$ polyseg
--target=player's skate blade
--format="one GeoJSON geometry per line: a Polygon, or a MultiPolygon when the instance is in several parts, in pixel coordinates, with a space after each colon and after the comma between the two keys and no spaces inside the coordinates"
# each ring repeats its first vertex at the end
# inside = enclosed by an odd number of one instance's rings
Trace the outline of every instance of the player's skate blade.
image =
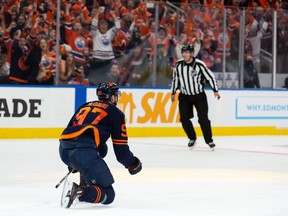
{"type": "Polygon", "coordinates": [[[80,195],[81,191],[80,189],[79,191],[79,187],[76,183],[72,182],[72,184],[67,178],[64,183],[63,188],[61,199],[61,207],[66,208],[70,208],[73,203],[78,196],[80,195]]]}

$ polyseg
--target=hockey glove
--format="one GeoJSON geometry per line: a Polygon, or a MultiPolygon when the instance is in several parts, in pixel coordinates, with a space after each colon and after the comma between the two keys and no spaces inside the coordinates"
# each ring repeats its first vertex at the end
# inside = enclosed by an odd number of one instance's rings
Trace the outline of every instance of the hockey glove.
{"type": "Polygon", "coordinates": [[[102,158],[104,158],[107,154],[108,150],[107,145],[106,143],[102,144],[101,144],[98,150],[99,154],[101,157],[102,158]]]}
{"type": "Polygon", "coordinates": [[[69,173],[70,172],[75,173],[79,172],[78,171],[68,166],[69,173]]]}
{"type": "Polygon", "coordinates": [[[135,175],[136,174],[142,170],[142,164],[140,160],[136,157],[135,158],[135,162],[131,165],[128,167],[128,170],[131,175],[135,175]]]}

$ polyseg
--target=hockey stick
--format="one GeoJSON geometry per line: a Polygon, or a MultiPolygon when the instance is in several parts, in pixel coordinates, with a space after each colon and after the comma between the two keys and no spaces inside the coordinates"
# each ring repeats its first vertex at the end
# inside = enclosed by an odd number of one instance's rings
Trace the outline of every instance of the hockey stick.
{"type": "Polygon", "coordinates": [[[68,172],[60,181],[56,186],[55,184],[55,188],[58,188],[65,179],[71,174],[73,170],[72,170],[68,172]]]}

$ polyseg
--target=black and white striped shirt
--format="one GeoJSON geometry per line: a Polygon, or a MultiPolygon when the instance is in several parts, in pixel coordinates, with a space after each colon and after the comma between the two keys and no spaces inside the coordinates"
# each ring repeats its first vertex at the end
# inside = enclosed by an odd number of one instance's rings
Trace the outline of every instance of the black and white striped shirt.
{"type": "Polygon", "coordinates": [[[183,59],[181,59],[177,62],[173,72],[172,87],[171,86],[172,94],[175,94],[178,89],[182,94],[189,95],[195,95],[203,92],[204,90],[204,81],[206,80],[214,92],[218,92],[217,82],[213,73],[205,64],[204,62],[198,59],[194,58],[193,59],[192,63],[187,64],[183,59]]]}

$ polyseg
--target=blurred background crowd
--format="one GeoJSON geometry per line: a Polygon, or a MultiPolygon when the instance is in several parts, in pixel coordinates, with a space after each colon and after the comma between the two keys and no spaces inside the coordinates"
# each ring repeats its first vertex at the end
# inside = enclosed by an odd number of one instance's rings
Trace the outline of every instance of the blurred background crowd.
{"type": "Polygon", "coordinates": [[[288,1],[280,0],[190,0],[172,1],[160,0],[156,1],[132,0],[34,0],[0,0],[0,83],[9,84],[62,85],[96,85],[102,81],[113,81],[121,86],[151,86],[168,87],[171,83],[173,68],[177,60],[181,58],[181,47],[186,44],[194,44],[196,57],[202,60],[214,73],[220,87],[237,88],[288,87],[288,71],[286,65],[288,61],[288,1]]]}

